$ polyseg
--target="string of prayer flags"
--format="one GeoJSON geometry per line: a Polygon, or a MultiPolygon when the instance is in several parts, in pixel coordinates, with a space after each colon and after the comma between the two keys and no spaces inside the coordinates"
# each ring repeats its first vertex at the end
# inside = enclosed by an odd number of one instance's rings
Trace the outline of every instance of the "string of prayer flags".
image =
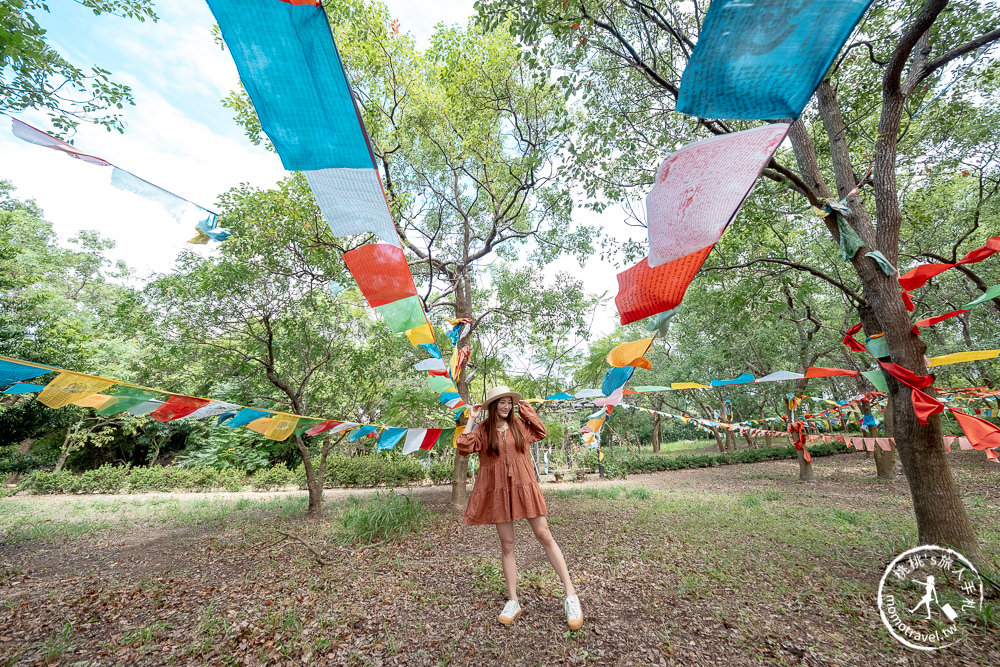
{"type": "Polygon", "coordinates": [[[167,401],[149,415],[150,418],[160,422],[166,422],[185,417],[193,413],[200,408],[210,403],[210,401],[201,398],[179,395],[171,395],[167,401]]]}
{"type": "Polygon", "coordinates": [[[646,338],[640,340],[623,343],[615,347],[607,354],[606,359],[609,364],[614,367],[624,367],[628,366],[650,370],[652,367],[650,361],[644,357],[652,345],[653,338],[646,338]]]}
{"type": "Polygon", "coordinates": [[[708,10],[698,41],[683,73],[676,107],[677,111],[696,117],[759,120],[798,117],[832,64],[834,59],[870,4],[872,0],[814,0],[807,2],[796,0],[714,0],[708,10]]]}
{"type": "Polygon", "coordinates": [[[56,409],[61,408],[87,396],[101,392],[115,384],[113,381],[63,370],[57,377],[47,384],[45,388],[37,395],[35,400],[50,408],[56,409]]]}
{"type": "Polygon", "coordinates": [[[356,107],[324,9],[320,3],[267,0],[207,0],[265,132],[271,140],[286,169],[304,173],[333,235],[340,237],[372,232],[387,243],[399,243],[361,118],[356,107]]]}
{"type": "Polygon", "coordinates": [[[70,156],[96,166],[112,167],[111,185],[116,188],[136,194],[161,206],[180,223],[190,225],[196,229],[198,236],[190,242],[203,243],[209,240],[222,241],[230,236],[228,231],[217,228],[217,217],[214,213],[116,166],[102,158],[87,154],[79,149],[21,121],[12,118],[12,131],[15,136],[27,142],[60,151],[70,156]]]}
{"type": "Polygon", "coordinates": [[[689,256],[715,244],[737,213],[761,172],[787,133],[790,123],[777,123],[743,131],[711,137],[688,145],[667,157],[658,169],[655,182],[646,199],[649,248],[648,265],[652,268],[689,256]]]}
{"type": "Polygon", "coordinates": [[[24,362],[5,357],[0,357],[0,386],[2,386],[30,379],[53,372],[53,369],[49,367],[42,367],[28,362],[24,362]]]}

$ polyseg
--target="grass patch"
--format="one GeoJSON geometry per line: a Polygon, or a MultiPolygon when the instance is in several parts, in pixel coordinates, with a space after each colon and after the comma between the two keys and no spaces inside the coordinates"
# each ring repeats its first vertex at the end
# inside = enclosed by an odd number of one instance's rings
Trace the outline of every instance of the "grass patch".
{"type": "Polygon", "coordinates": [[[595,499],[615,500],[621,497],[638,500],[647,500],[651,498],[653,493],[650,489],[643,487],[638,487],[630,489],[623,485],[559,490],[551,492],[556,498],[565,499],[579,497],[595,499]]]}
{"type": "Polygon", "coordinates": [[[429,517],[429,512],[424,509],[421,502],[410,497],[389,492],[362,499],[351,497],[345,504],[345,508],[339,518],[334,537],[343,544],[355,543],[368,544],[401,538],[417,530],[429,517]]]}

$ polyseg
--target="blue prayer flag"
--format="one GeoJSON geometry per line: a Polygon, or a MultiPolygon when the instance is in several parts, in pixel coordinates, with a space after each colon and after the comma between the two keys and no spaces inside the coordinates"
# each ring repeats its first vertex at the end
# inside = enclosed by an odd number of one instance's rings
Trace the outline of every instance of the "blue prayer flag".
{"type": "Polygon", "coordinates": [[[16,382],[33,378],[53,372],[52,370],[37,367],[32,365],[0,359],[0,386],[11,384],[16,382]]]}
{"type": "Polygon", "coordinates": [[[635,367],[615,367],[608,370],[604,378],[602,385],[602,391],[605,396],[609,396],[617,389],[625,385],[635,371],[635,367]]]}
{"type": "Polygon", "coordinates": [[[388,449],[392,449],[403,437],[406,433],[408,429],[404,428],[387,428],[381,435],[379,440],[378,447],[379,450],[388,449]]]}
{"type": "Polygon", "coordinates": [[[41,391],[46,386],[30,383],[18,383],[2,391],[3,394],[21,394],[41,391]]]}
{"type": "Polygon", "coordinates": [[[704,118],[750,119],[769,120],[799,116],[872,0],[712,0],[698,42],[682,76],[676,108],[681,113],[704,118]]]}
{"type": "Polygon", "coordinates": [[[743,384],[748,383],[752,383],[755,381],[755,377],[749,373],[744,373],[734,379],[730,380],[711,380],[710,385],[713,387],[719,386],[743,384]]]}
{"type": "Polygon", "coordinates": [[[271,416],[272,412],[263,411],[250,408],[245,408],[240,411],[230,420],[224,423],[224,427],[235,428],[246,425],[260,418],[271,416]]]}
{"type": "Polygon", "coordinates": [[[348,442],[353,442],[359,439],[376,431],[378,427],[372,426],[361,426],[352,434],[348,440],[348,442]]]}

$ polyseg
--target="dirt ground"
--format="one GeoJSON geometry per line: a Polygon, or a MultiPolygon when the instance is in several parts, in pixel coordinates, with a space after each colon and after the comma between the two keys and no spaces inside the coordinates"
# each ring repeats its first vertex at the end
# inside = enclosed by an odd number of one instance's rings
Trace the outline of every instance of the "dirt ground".
{"type": "MultiPolygon", "coordinates": [[[[317,521],[301,517],[301,492],[261,494],[148,494],[124,497],[132,503],[171,499],[251,498],[272,504],[179,524],[145,519],[65,538],[0,545],[0,665],[66,664],[89,665],[299,665],[590,664],[629,665],[1000,665],[1000,628],[996,617],[970,626],[963,644],[935,653],[917,652],[895,642],[882,625],[874,598],[886,564],[917,541],[905,480],[878,483],[872,462],[854,453],[816,459],[816,484],[798,483],[796,461],[782,461],[632,476],[625,482],[589,482],[545,486],[550,523],[577,584],[586,619],[582,631],[568,632],[562,612],[561,587],[525,522],[516,527],[522,617],[510,628],[495,621],[504,601],[497,537],[491,527],[466,527],[447,511],[449,488],[422,488],[411,491],[433,514],[420,530],[403,539],[366,548],[337,546],[331,538],[337,512],[317,521]],[[321,566],[302,544],[282,539],[278,529],[303,538],[334,561],[321,566]],[[626,492],[599,494],[624,483],[626,492]]],[[[954,469],[988,557],[998,566],[1000,523],[996,510],[999,467],[973,451],[953,456],[954,469]]],[[[7,510],[107,507],[126,501],[114,496],[21,496],[0,500],[7,510]]],[[[335,491],[326,495],[333,502],[355,492],[335,491]]]]}

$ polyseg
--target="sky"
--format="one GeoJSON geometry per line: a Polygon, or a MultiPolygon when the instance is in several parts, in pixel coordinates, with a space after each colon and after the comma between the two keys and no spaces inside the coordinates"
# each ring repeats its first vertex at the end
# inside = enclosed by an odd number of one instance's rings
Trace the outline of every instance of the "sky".
{"type": "MultiPolygon", "coordinates": [[[[47,31],[49,43],[73,64],[86,69],[95,63],[110,71],[112,80],[130,85],[137,105],[124,109],[125,134],[83,124],[74,138],[75,146],[213,211],[219,194],[242,183],[266,189],[287,175],[277,155],[252,145],[220,102],[239,82],[231,57],[212,38],[214,19],[203,0],[179,0],[155,3],[159,21],[141,23],[108,15],[97,16],[72,0],[49,0],[50,15],[39,11],[35,17],[47,31]]],[[[14,182],[16,198],[36,200],[63,243],[82,230],[96,230],[117,243],[110,256],[133,267],[139,284],[159,273],[170,272],[177,254],[184,249],[210,253],[213,247],[186,244],[196,231],[183,227],[155,204],[110,186],[111,169],[86,164],[57,152],[20,141],[11,134],[5,117],[0,134],[0,179],[14,182]]],[[[473,12],[473,0],[388,0],[391,14],[425,46],[437,23],[464,23],[473,12]]],[[[545,269],[547,278],[566,270],[583,279],[589,292],[617,294],[616,267],[594,257],[583,270],[574,258],[562,258],[545,269]]],[[[573,218],[579,222],[601,226],[621,241],[638,231],[625,227],[621,210],[614,207],[601,215],[580,209],[573,218]]],[[[593,332],[599,336],[613,330],[616,318],[613,303],[605,304],[594,319],[593,332]]],[[[16,117],[45,131],[53,129],[42,112],[26,112],[16,117]]]]}

